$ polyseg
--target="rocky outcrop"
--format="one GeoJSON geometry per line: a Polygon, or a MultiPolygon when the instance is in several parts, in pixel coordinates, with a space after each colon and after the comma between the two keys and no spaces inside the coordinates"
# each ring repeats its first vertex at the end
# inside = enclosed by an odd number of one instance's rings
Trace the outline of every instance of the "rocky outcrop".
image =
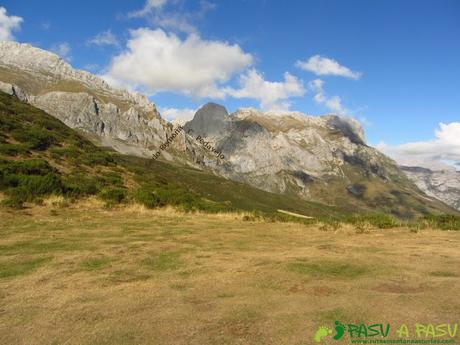
{"type": "Polygon", "coordinates": [[[417,167],[411,167],[403,166],[401,168],[412,181],[423,191],[428,195],[438,199],[460,211],[460,172],[453,169],[449,170],[440,170],[436,171],[425,168],[417,167]]]}
{"type": "Polygon", "coordinates": [[[273,192],[285,192],[292,187],[305,197],[310,197],[309,185],[312,181],[329,177],[347,178],[343,168],[348,165],[354,165],[367,174],[374,174],[384,180],[398,174],[398,169],[382,154],[376,150],[365,145],[362,129],[356,122],[330,115],[319,117],[313,117],[295,113],[281,114],[262,113],[254,109],[242,109],[229,116],[221,107],[217,108],[213,105],[206,105],[198,111],[193,120],[187,123],[184,127],[193,129],[196,133],[210,133],[221,132],[220,136],[213,135],[207,136],[222,152],[226,158],[225,164],[217,167],[218,173],[232,179],[239,180],[273,192]],[[204,126],[212,121],[205,121],[206,117],[214,119],[211,126],[204,126]],[[212,116],[214,109],[218,114],[212,116]]]}

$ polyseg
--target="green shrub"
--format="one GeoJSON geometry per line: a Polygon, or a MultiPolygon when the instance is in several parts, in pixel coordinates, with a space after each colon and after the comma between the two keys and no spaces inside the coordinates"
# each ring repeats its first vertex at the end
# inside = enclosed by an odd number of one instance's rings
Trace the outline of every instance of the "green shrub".
{"type": "Polygon", "coordinates": [[[110,171],[101,174],[96,177],[96,182],[99,189],[101,189],[105,187],[122,187],[124,186],[124,182],[122,177],[120,173],[110,171]]]}
{"type": "Polygon", "coordinates": [[[15,156],[19,155],[24,154],[28,151],[27,150],[23,145],[17,144],[13,144],[3,143],[5,144],[0,144],[0,154],[8,155],[11,156],[15,156]]]}
{"type": "Polygon", "coordinates": [[[56,137],[47,131],[37,127],[32,127],[30,128],[26,128],[16,129],[11,132],[12,137],[16,140],[27,145],[29,149],[41,150],[45,150],[52,144],[56,142],[56,137]]]}
{"type": "Polygon", "coordinates": [[[38,175],[10,175],[11,179],[15,181],[10,183],[16,186],[6,190],[6,194],[10,199],[14,199],[22,201],[32,201],[40,196],[52,194],[61,194],[63,190],[62,181],[58,175],[54,173],[50,173],[44,176],[38,175]]]}
{"type": "Polygon", "coordinates": [[[13,198],[8,198],[10,199],[3,200],[1,203],[1,205],[7,207],[17,209],[23,209],[24,207],[24,201],[13,198]]]}
{"type": "Polygon", "coordinates": [[[68,146],[70,147],[58,148],[54,148],[50,150],[51,153],[53,158],[58,159],[67,158],[65,159],[77,160],[80,156],[82,154],[79,149],[73,146],[68,146]]]}
{"type": "Polygon", "coordinates": [[[15,120],[11,118],[7,118],[6,116],[1,116],[0,119],[0,129],[1,131],[10,132],[18,127],[16,122],[15,120]]]}
{"type": "Polygon", "coordinates": [[[116,188],[109,188],[111,189],[106,189],[100,192],[98,195],[101,199],[105,201],[109,204],[117,204],[121,203],[125,200],[127,195],[127,191],[126,189],[116,188]]]}
{"type": "Polygon", "coordinates": [[[458,216],[447,214],[444,214],[440,215],[428,215],[421,219],[420,221],[426,221],[431,227],[440,229],[445,230],[460,230],[460,217],[458,216]]]}
{"type": "Polygon", "coordinates": [[[71,197],[77,197],[84,196],[93,195],[97,194],[100,189],[97,185],[96,179],[92,177],[88,177],[82,174],[78,173],[76,174],[72,174],[64,177],[63,180],[64,186],[64,190],[65,194],[71,197]]]}
{"type": "Polygon", "coordinates": [[[142,188],[138,189],[133,192],[133,199],[137,202],[147,207],[148,208],[155,208],[164,205],[160,199],[155,193],[142,188]]]}
{"type": "Polygon", "coordinates": [[[108,153],[101,151],[95,151],[91,152],[86,152],[82,155],[81,159],[83,164],[88,165],[103,165],[105,166],[110,165],[115,163],[115,162],[112,156],[108,153]]]}
{"type": "Polygon", "coordinates": [[[188,191],[170,186],[169,188],[162,187],[155,189],[155,193],[159,196],[160,200],[166,204],[177,206],[181,206],[185,209],[189,210],[194,209],[194,206],[197,206],[199,199],[188,191]]]}
{"type": "Polygon", "coordinates": [[[5,175],[10,174],[16,174],[39,175],[47,175],[45,174],[56,172],[54,168],[50,166],[48,162],[42,159],[35,159],[20,161],[15,161],[3,159],[0,159],[0,169],[5,175]]]}
{"type": "Polygon", "coordinates": [[[354,216],[347,221],[353,224],[369,223],[371,225],[380,229],[385,229],[397,227],[402,224],[392,216],[385,214],[377,213],[375,214],[369,214],[354,216]]]}

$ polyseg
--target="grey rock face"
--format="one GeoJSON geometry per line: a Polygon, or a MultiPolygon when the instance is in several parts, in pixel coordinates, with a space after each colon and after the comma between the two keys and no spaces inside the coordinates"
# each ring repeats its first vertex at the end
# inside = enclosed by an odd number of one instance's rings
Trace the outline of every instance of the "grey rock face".
{"type": "Polygon", "coordinates": [[[222,151],[226,158],[225,163],[212,168],[220,175],[249,184],[268,191],[283,193],[294,189],[296,193],[306,198],[311,198],[310,189],[311,183],[333,177],[347,180],[346,166],[354,165],[363,173],[363,177],[374,175],[385,181],[400,177],[400,173],[394,163],[374,148],[365,145],[363,131],[357,122],[335,116],[312,117],[297,113],[279,114],[262,113],[254,109],[240,109],[228,118],[222,108],[209,105],[199,110],[193,120],[186,124],[186,128],[210,130],[202,124],[203,118],[212,118],[212,111],[216,111],[215,119],[219,119],[219,124],[210,129],[220,128],[220,135],[212,137],[213,143],[222,151]]]}
{"type": "Polygon", "coordinates": [[[460,210],[460,171],[450,170],[433,171],[429,169],[418,167],[407,167],[403,166],[401,168],[412,181],[423,191],[428,195],[438,199],[458,210],[460,210]]]}
{"type": "Polygon", "coordinates": [[[16,96],[19,99],[23,101],[28,101],[28,96],[19,86],[7,83],[0,81],[0,91],[4,92],[10,95],[16,96]]]}
{"type": "Polygon", "coordinates": [[[213,103],[208,103],[199,109],[196,113],[192,121],[187,122],[184,127],[186,131],[192,130],[195,135],[205,135],[211,137],[223,135],[229,124],[230,118],[226,108],[220,105],[213,103]]]}

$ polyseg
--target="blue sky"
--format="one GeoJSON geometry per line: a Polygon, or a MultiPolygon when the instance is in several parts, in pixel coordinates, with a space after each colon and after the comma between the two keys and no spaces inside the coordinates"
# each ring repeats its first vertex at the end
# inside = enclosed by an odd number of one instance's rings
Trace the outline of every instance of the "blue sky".
{"type": "Polygon", "coordinates": [[[171,117],[185,109],[193,110],[208,100],[224,104],[230,111],[249,106],[270,110],[288,109],[314,115],[334,112],[353,116],[363,122],[369,143],[378,146],[394,157],[398,155],[418,155],[423,159],[460,162],[460,144],[456,139],[460,132],[460,1],[437,0],[323,1],[240,0],[224,1],[152,0],[116,1],[112,0],[74,1],[43,0],[39,1],[7,0],[0,3],[6,10],[6,16],[22,17],[22,22],[11,29],[9,38],[58,52],[74,66],[102,75],[113,82],[148,93],[153,101],[171,117]]]}

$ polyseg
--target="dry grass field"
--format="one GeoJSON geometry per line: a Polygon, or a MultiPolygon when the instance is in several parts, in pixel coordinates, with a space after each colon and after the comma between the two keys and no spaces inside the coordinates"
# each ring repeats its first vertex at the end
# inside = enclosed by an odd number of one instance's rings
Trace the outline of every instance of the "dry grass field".
{"type": "Polygon", "coordinates": [[[299,224],[246,221],[239,214],[184,214],[171,209],[147,210],[133,206],[107,210],[94,201],[66,207],[38,206],[19,211],[0,209],[0,344],[7,344],[239,344],[314,344],[313,337],[318,325],[332,325],[336,319],[346,323],[454,323],[460,320],[460,232],[432,230],[413,232],[406,228],[358,232],[350,226],[331,231],[299,224]]]}

